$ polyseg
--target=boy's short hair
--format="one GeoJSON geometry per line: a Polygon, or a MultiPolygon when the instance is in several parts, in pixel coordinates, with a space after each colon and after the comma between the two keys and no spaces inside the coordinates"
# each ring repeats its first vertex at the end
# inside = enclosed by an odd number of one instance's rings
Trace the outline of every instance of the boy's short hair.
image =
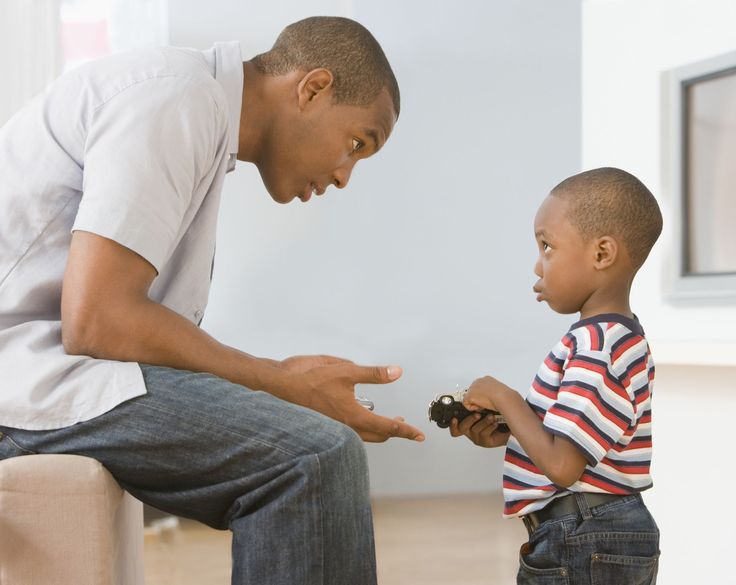
{"type": "Polygon", "coordinates": [[[569,220],[586,241],[606,235],[617,238],[625,247],[636,270],[643,264],[662,230],[662,216],[656,199],[646,186],[632,174],[617,168],[605,167],[583,172],[565,179],[552,190],[550,195],[562,198],[569,202],[569,220]]]}
{"type": "Polygon", "coordinates": [[[370,32],[360,24],[348,18],[320,16],[303,19],[289,25],[280,34],[271,50],[253,58],[253,62],[262,73],[280,75],[297,70],[309,71],[319,68],[325,68],[333,74],[334,103],[361,106],[371,105],[384,87],[389,92],[397,118],[400,110],[400,95],[397,81],[382,48],[370,32]]]}

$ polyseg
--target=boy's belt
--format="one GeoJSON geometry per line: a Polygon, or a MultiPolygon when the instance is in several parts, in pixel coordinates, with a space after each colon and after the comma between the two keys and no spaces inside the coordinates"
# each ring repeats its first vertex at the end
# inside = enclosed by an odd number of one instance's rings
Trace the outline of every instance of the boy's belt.
{"type": "MultiPolygon", "coordinates": [[[[540,510],[521,516],[529,533],[536,529],[539,525],[548,520],[572,514],[579,514],[581,511],[574,493],[570,493],[552,501],[546,506],[540,510]]],[[[577,494],[584,499],[589,509],[590,508],[619,499],[623,497],[627,497],[632,494],[621,495],[590,493],[581,493],[577,494]]]]}

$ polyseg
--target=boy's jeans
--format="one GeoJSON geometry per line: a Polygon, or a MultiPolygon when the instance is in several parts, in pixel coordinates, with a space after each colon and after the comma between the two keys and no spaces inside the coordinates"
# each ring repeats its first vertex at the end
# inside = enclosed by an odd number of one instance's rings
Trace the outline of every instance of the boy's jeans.
{"type": "Polygon", "coordinates": [[[530,534],[529,542],[522,547],[517,585],[653,585],[656,581],[659,553],[659,530],[639,495],[632,495],[588,509],[584,499],[577,498],[581,513],[549,520],[541,524],[530,534]]]}
{"type": "Polygon", "coordinates": [[[375,556],[365,453],[362,441],[352,429],[312,411],[209,375],[141,365],[148,393],[125,402],[102,416],[55,431],[27,431],[0,427],[0,459],[35,453],[62,453],[84,455],[100,461],[127,491],[156,508],[233,532],[233,584],[272,585],[372,585],[376,583],[375,556]]]}

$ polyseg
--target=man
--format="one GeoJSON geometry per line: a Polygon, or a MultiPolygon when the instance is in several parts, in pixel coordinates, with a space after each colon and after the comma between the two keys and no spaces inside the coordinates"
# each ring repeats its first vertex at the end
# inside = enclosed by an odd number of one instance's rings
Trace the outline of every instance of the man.
{"type": "Polygon", "coordinates": [[[400,367],[363,367],[332,356],[298,356],[279,361],[259,358],[220,343],[198,328],[206,303],[213,262],[216,218],[223,179],[239,160],[255,163],[270,194],[279,204],[323,194],[330,185],[345,188],[357,161],[375,154],[388,139],[399,113],[399,89],[379,44],[363,26],[344,18],[316,17],[287,26],[271,50],[243,64],[237,43],[223,44],[205,52],[168,48],[130,52],[98,61],[64,75],[0,131],[0,363],[6,382],[0,395],[0,459],[28,453],[73,453],[97,458],[133,495],[155,507],[233,531],[233,584],[375,583],[375,559],[363,442],[399,437],[422,441],[422,433],[402,420],[376,416],[355,401],[355,383],[389,383],[401,375],[400,367]]]}

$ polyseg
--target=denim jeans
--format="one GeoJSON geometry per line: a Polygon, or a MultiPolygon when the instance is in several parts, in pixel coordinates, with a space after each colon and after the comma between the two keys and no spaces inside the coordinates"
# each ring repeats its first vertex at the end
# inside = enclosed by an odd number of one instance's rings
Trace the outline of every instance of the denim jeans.
{"type": "Polygon", "coordinates": [[[655,522],[638,494],[623,497],[617,500],[589,508],[583,498],[577,498],[580,512],[549,520],[539,525],[529,536],[529,542],[522,546],[517,585],[655,585],[659,554],[659,532],[655,522]]]}
{"type": "Polygon", "coordinates": [[[0,459],[35,453],[62,453],[88,456],[101,462],[124,488],[143,502],[170,513],[198,520],[217,529],[232,529],[233,585],[374,585],[376,581],[375,554],[365,451],[362,441],[352,429],[318,413],[278,399],[266,393],[252,391],[214,376],[141,364],[148,394],[129,400],[97,418],[53,431],[29,431],[0,427],[0,459]]]}

